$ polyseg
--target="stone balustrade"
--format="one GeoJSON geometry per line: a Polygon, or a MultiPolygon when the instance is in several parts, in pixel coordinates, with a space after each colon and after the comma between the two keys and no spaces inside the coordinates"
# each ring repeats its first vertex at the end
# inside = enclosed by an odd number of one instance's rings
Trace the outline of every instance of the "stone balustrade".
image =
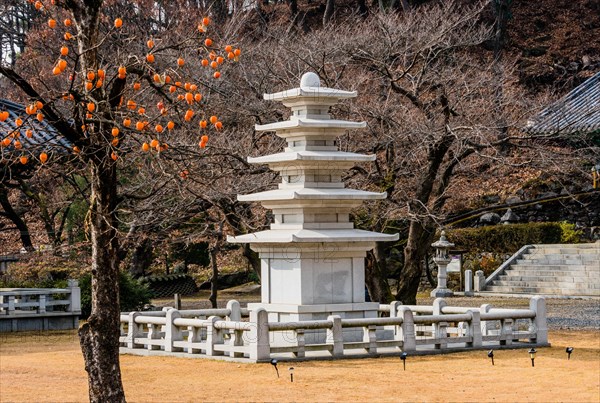
{"type": "Polygon", "coordinates": [[[81,312],[81,296],[77,281],[69,279],[68,288],[50,288],[46,289],[40,288],[0,288],[0,332],[11,331],[50,330],[69,329],[78,327],[79,316],[81,312]]]}
{"type": "Polygon", "coordinates": [[[548,344],[545,304],[543,297],[533,297],[529,309],[496,309],[487,304],[474,308],[448,306],[444,299],[438,297],[432,306],[405,306],[396,302],[380,306],[380,311],[387,317],[346,319],[333,314],[326,319],[295,322],[273,322],[264,308],[249,311],[241,309],[237,301],[230,301],[225,309],[193,310],[178,310],[167,308],[160,312],[133,312],[121,315],[121,352],[146,355],[162,354],[182,356],[192,356],[250,361],[267,361],[273,358],[284,359],[335,358],[398,354],[402,351],[414,354],[425,354],[446,351],[462,351],[470,349],[543,346],[548,344]],[[362,336],[356,340],[356,331],[362,336]],[[319,335],[323,336],[321,341],[316,341],[319,335]]]}

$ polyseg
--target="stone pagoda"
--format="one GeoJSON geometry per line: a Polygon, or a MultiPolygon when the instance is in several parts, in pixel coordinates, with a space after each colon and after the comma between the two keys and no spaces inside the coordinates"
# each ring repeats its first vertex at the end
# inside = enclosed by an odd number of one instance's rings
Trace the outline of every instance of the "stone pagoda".
{"type": "Polygon", "coordinates": [[[385,199],[386,194],[345,188],[342,178],[342,173],[358,163],[376,160],[374,156],[339,151],[336,139],[347,130],[365,128],[367,123],[332,119],[328,109],[340,100],[356,97],[357,92],[321,87],[318,75],[309,72],[302,76],[299,88],[264,95],[265,100],[280,101],[293,112],[288,121],[255,126],[257,131],[273,131],[288,142],[284,152],[261,157],[248,158],[248,162],[255,164],[268,164],[271,169],[279,173],[282,179],[277,189],[238,197],[239,201],[260,202],[265,208],[273,210],[274,220],[269,230],[228,238],[231,243],[249,243],[252,249],[259,253],[261,261],[261,303],[249,304],[250,309],[265,308],[269,313],[269,321],[287,322],[324,319],[333,314],[346,318],[368,318],[377,316],[378,303],[365,302],[365,286],[364,265],[366,253],[379,241],[396,241],[398,236],[355,229],[349,217],[350,211],[361,205],[363,200],[385,199]]]}

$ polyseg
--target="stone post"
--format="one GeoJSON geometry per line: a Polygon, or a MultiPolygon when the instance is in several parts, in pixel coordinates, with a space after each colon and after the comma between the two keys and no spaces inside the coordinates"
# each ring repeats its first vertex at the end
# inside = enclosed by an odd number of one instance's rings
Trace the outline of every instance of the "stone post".
{"type": "MultiPolygon", "coordinates": [[[[390,318],[393,318],[398,317],[398,308],[401,304],[401,302],[399,301],[392,301],[390,304],[390,318]]],[[[397,340],[400,340],[399,335],[401,334],[401,330],[400,326],[394,325],[395,326],[384,327],[391,330],[393,330],[394,334],[394,338],[397,340]]]]}
{"type": "Polygon", "coordinates": [[[241,310],[239,302],[235,300],[229,300],[226,307],[229,311],[230,309],[230,313],[226,318],[226,320],[229,321],[240,322],[242,318],[241,314],[241,310]]]}
{"type": "Polygon", "coordinates": [[[479,292],[484,291],[485,285],[485,277],[483,271],[479,270],[475,272],[474,290],[475,292],[479,292]]]}
{"type": "Polygon", "coordinates": [[[327,335],[326,340],[327,344],[332,345],[331,356],[336,357],[343,356],[344,352],[343,343],[343,336],[341,322],[341,317],[338,315],[330,315],[327,320],[333,323],[331,329],[327,329],[327,335]]]}
{"type": "Polygon", "coordinates": [[[206,350],[206,355],[211,356],[219,355],[221,352],[216,351],[213,347],[217,344],[223,344],[223,334],[222,330],[215,327],[215,323],[221,320],[221,318],[217,316],[210,316],[208,319],[207,336],[206,343],[207,347],[206,350]]]}
{"type": "Polygon", "coordinates": [[[472,296],[474,295],[473,288],[473,281],[472,270],[465,270],[465,280],[464,295],[467,296],[472,296]]]}
{"type": "Polygon", "coordinates": [[[175,309],[169,309],[166,313],[165,338],[164,336],[165,346],[165,352],[171,352],[182,351],[182,348],[174,347],[174,342],[183,340],[183,336],[180,328],[173,323],[174,319],[180,318],[181,316],[180,312],[175,309]]]}
{"type": "Polygon", "coordinates": [[[38,304],[38,313],[41,314],[46,313],[46,296],[45,294],[41,294],[39,295],[38,304]]]}
{"type": "Polygon", "coordinates": [[[403,345],[402,350],[405,352],[411,352],[416,351],[416,341],[414,319],[412,311],[407,307],[402,307],[399,312],[399,316],[402,316],[403,320],[401,327],[402,332],[401,336],[403,340],[403,345]]]}
{"type": "Polygon", "coordinates": [[[368,344],[365,348],[369,354],[377,354],[377,347],[376,340],[377,342],[376,333],[376,325],[363,326],[363,342],[368,344]]]}
{"type": "Polygon", "coordinates": [[[70,296],[70,311],[74,313],[81,313],[81,291],[78,285],[78,281],[74,279],[68,279],[68,287],[71,291],[70,296]]]}
{"type": "Polygon", "coordinates": [[[513,340],[513,319],[507,318],[500,321],[500,345],[511,345],[513,340]]]}
{"type": "MultiPolygon", "coordinates": [[[[486,336],[490,334],[490,331],[492,327],[493,321],[488,321],[482,320],[481,323],[481,332],[483,336],[486,336]]],[[[489,304],[482,304],[480,308],[480,314],[488,313],[491,309],[493,307],[489,304]]]]}
{"type": "Polygon", "coordinates": [[[546,313],[546,309],[545,298],[538,296],[534,296],[530,301],[530,310],[533,310],[535,313],[534,325],[536,334],[536,339],[530,339],[530,342],[534,342],[538,344],[548,344],[548,334],[546,313]]]}
{"type": "Polygon", "coordinates": [[[298,347],[297,351],[294,354],[295,357],[300,358],[304,358],[305,356],[305,348],[306,344],[305,337],[305,329],[296,329],[295,334],[296,332],[297,347],[298,347]]]}
{"type": "Polygon", "coordinates": [[[270,359],[270,346],[269,339],[268,316],[267,311],[263,308],[260,308],[250,311],[250,323],[252,323],[252,327],[248,334],[250,349],[249,359],[256,361],[265,361],[270,359]]]}
{"type": "Polygon", "coordinates": [[[141,335],[140,325],[135,322],[136,317],[141,316],[141,312],[130,312],[128,316],[128,323],[127,344],[127,348],[133,349],[139,346],[139,344],[135,343],[135,339],[141,335]]]}
{"type": "Polygon", "coordinates": [[[476,310],[470,310],[469,312],[471,315],[471,321],[469,325],[469,335],[472,339],[472,342],[466,344],[468,347],[479,348],[483,346],[482,338],[482,334],[480,316],[480,312],[476,310]]]}

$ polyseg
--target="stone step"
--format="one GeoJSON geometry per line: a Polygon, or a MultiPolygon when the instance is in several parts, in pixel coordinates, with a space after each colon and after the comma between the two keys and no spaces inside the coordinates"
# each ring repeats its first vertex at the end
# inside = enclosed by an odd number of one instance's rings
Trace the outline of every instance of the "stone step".
{"type": "Polygon", "coordinates": [[[539,264],[523,263],[510,266],[507,270],[543,270],[579,272],[600,272],[600,266],[594,265],[576,265],[554,264],[539,264]]]}
{"type": "Polygon", "coordinates": [[[590,248],[554,248],[556,247],[550,248],[546,248],[534,247],[536,248],[531,248],[525,253],[530,254],[570,254],[581,255],[596,254],[600,253],[600,247],[590,248]]]}
{"type": "Polygon", "coordinates": [[[514,266],[516,267],[505,271],[504,275],[516,276],[555,277],[580,277],[587,278],[600,279],[600,272],[591,270],[590,271],[576,270],[557,270],[547,269],[540,267],[529,269],[519,269],[519,266],[514,266]]]}
{"type": "Polygon", "coordinates": [[[534,294],[557,295],[587,296],[600,297],[600,290],[593,290],[567,289],[557,288],[535,287],[521,287],[499,286],[486,286],[486,291],[502,293],[515,293],[534,294]]]}
{"type": "Polygon", "coordinates": [[[523,259],[517,259],[516,264],[539,264],[562,265],[573,265],[592,264],[596,264],[600,267],[600,261],[596,256],[591,256],[588,258],[573,258],[569,259],[563,258],[552,258],[540,256],[523,259]]]}
{"type": "Polygon", "coordinates": [[[559,276],[561,277],[553,276],[544,277],[542,276],[534,276],[520,275],[516,276],[506,274],[508,275],[500,275],[498,278],[499,281],[512,281],[543,282],[541,283],[553,282],[570,283],[585,284],[589,283],[591,279],[589,277],[579,276],[559,276]]]}
{"type": "Polygon", "coordinates": [[[521,256],[522,259],[546,259],[565,260],[563,259],[572,260],[600,260],[600,253],[588,253],[584,254],[564,253],[548,253],[532,252],[530,253],[526,253],[521,256]]]}
{"type": "Polygon", "coordinates": [[[592,283],[581,283],[567,282],[557,281],[553,282],[549,281],[547,282],[543,282],[535,280],[531,281],[516,281],[511,279],[507,281],[503,280],[495,280],[491,286],[506,286],[514,288],[522,287],[545,288],[570,289],[591,290],[600,290],[600,284],[592,283]]]}

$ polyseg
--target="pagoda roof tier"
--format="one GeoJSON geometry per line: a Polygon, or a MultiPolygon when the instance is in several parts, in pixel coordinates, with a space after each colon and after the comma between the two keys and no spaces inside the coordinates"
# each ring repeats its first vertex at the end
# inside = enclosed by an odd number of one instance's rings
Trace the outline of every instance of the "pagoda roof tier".
{"type": "Polygon", "coordinates": [[[238,195],[238,201],[276,201],[299,200],[338,200],[342,201],[347,200],[356,200],[383,199],[387,196],[387,192],[379,193],[352,189],[326,188],[296,188],[292,189],[279,189],[250,194],[244,195],[238,195]]]}
{"type": "Polygon", "coordinates": [[[276,244],[283,243],[316,243],[363,242],[386,242],[398,240],[399,234],[386,234],[356,229],[343,229],[339,230],[333,229],[314,230],[308,229],[290,229],[288,230],[269,230],[248,234],[236,236],[228,236],[226,241],[234,243],[272,243],[276,244]]]}
{"type": "Polygon", "coordinates": [[[366,122],[357,122],[332,119],[327,119],[295,118],[295,117],[289,120],[262,125],[255,125],[255,130],[260,132],[265,131],[270,131],[287,130],[299,128],[313,128],[336,129],[342,130],[366,128],[366,122]]]}
{"type": "Polygon", "coordinates": [[[357,96],[357,91],[347,91],[325,87],[321,87],[319,76],[312,72],[308,72],[301,77],[300,86],[301,87],[270,94],[264,94],[264,100],[285,101],[296,98],[314,98],[315,101],[331,99],[335,100],[340,99],[353,98],[357,96]]]}
{"type": "Polygon", "coordinates": [[[337,151],[297,151],[293,152],[286,152],[258,157],[248,157],[247,162],[255,164],[262,164],[286,162],[299,161],[311,161],[346,162],[368,162],[376,159],[376,155],[367,155],[337,151]]]}

